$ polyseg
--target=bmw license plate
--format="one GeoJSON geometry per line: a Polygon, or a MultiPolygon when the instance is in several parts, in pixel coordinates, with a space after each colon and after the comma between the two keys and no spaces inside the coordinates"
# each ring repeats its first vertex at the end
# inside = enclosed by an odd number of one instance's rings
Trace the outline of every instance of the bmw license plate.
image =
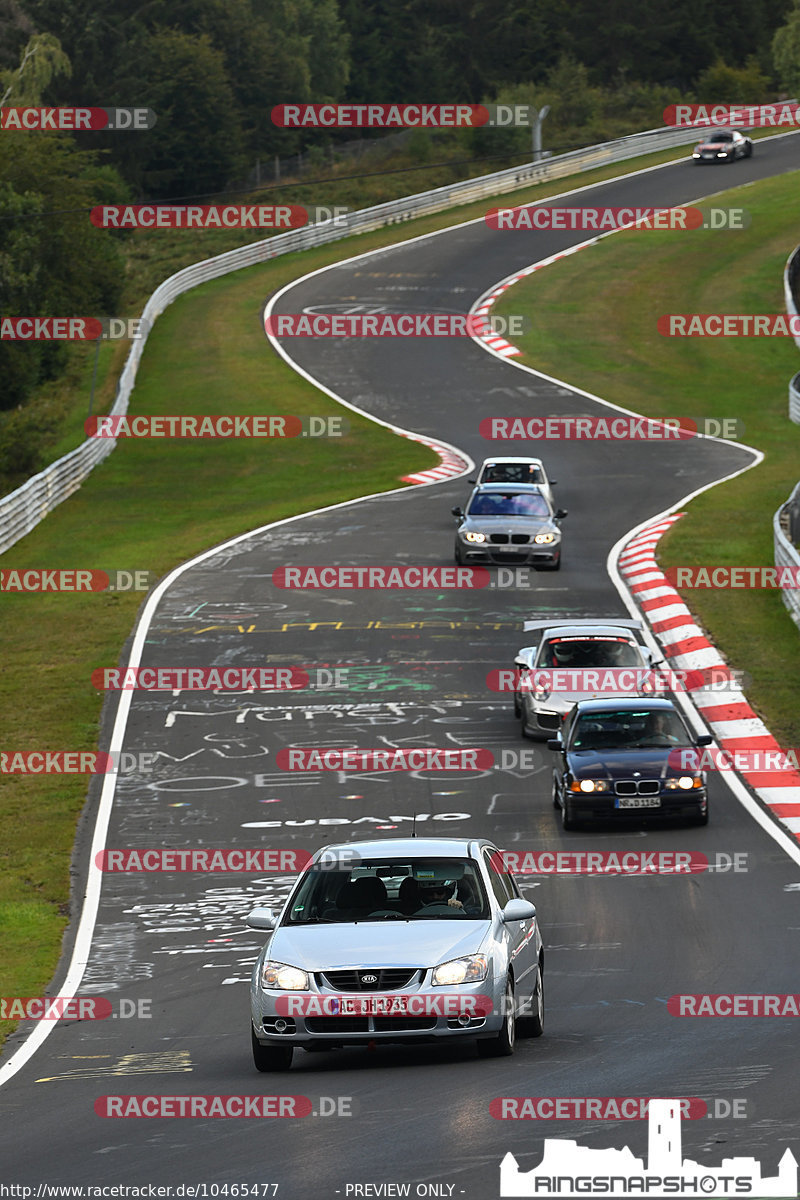
{"type": "Polygon", "coordinates": [[[615,807],[619,809],[657,808],[661,806],[661,799],[657,796],[629,796],[627,797],[616,797],[615,803],[615,807]]]}

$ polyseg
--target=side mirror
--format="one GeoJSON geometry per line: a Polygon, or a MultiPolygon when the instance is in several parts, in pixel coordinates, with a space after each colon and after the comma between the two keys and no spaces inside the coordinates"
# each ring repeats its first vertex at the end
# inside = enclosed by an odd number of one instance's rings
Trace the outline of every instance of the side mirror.
{"type": "Polygon", "coordinates": [[[563,748],[563,744],[561,738],[548,739],[546,743],[547,748],[552,751],[561,751],[563,748]]]}
{"type": "Polygon", "coordinates": [[[245,924],[251,928],[266,931],[273,930],[276,925],[277,919],[272,909],[268,907],[257,907],[249,913],[245,920],[245,924]]]}
{"type": "Polygon", "coordinates": [[[556,519],[561,519],[565,518],[568,514],[568,510],[560,508],[556,510],[554,515],[556,519]]]}
{"type": "Polygon", "coordinates": [[[707,746],[711,745],[714,739],[711,735],[699,735],[695,740],[697,746],[700,747],[707,746]]]}
{"type": "Polygon", "coordinates": [[[452,515],[458,518],[462,518],[464,514],[463,515],[463,511],[460,506],[456,506],[451,509],[452,515]]]}
{"type": "Polygon", "coordinates": [[[478,482],[474,479],[469,479],[468,482],[473,485],[477,483],[478,482]]]}
{"type": "Polygon", "coordinates": [[[522,899],[512,899],[507,902],[502,911],[501,916],[503,923],[533,919],[536,917],[536,907],[532,902],[522,899]]]}
{"type": "Polygon", "coordinates": [[[550,486],[554,486],[559,482],[555,479],[551,479],[549,480],[550,486]]]}

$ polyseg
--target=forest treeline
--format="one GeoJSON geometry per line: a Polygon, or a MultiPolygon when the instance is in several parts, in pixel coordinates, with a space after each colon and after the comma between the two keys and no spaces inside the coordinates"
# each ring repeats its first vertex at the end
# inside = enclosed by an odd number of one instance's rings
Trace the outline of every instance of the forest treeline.
{"type": "MultiPolygon", "coordinates": [[[[151,108],[158,120],[149,132],[56,134],[0,131],[0,315],[115,314],[124,278],[124,236],[92,228],[84,213],[93,204],[127,200],[188,198],[217,193],[245,178],[255,162],[304,152],[324,163],[336,145],[355,136],[354,130],[318,132],[277,128],[270,119],[273,106],[288,102],[445,102],[526,101],[551,107],[544,128],[544,148],[558,151],[660,124],[663,107],[678,100],[748,102],[800,93],[800,0],[556,0],[147,0],[0,0],[0,106],[36,104],[151,108]]],[[[414,144],[421,163],[433,153],[464,159],[522,161],[529,155],[530,130],[461,130],[442,135],[416,134],[414,144]]],[[[67,351],[56,344],[21,345],[2,341],[0,348],[0,410],[15,409],[43,381],[59,373],[67,351]]]]}

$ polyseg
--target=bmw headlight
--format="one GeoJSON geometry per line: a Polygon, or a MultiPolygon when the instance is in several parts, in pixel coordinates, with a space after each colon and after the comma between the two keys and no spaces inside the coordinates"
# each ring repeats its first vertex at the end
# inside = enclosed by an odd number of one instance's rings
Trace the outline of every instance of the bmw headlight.
{"type": "Polygon", "coordinates": [[[435,986],[450,986],[465,983],[479,982],[487,977],[489,962],[487,956],[479,954],[451,960],[436,967],[433,972],[431,982],[435,986]]]}
{"type": "Polygon", "coordinates": [[[571,792],[588,793],[607,792],[611,789],[608,781],[600,779],[583,779],[579,781],[575,779],[570,786],[571,792]]]}
{"type": "Polygon", "coordinates": [[[309,978],[306,972],[293,966],[269,960],[265,960],[262,967],[261,976],[261,986],[266,989],[287,990],[309,990],[309,978]]]}
{"type": "Polygon", "coordinates": [[[703,787],[703,780],[702,775],[686,775],[667,779],[664,785],[666,790],[691,790],[703,787]]]}
{"type": "Polygon", "coordinates": [[[486,541],[486,536],[484,533],[467,531],[464,536],[466,541],[476,543],[482,543],[486,541]]]}
{"type": "Polygon", "coordinates": [[[534,539],[535,544],[548,544],[555,541],[555,535],[552,533],[543,533],[535,536],[534,539]]]}

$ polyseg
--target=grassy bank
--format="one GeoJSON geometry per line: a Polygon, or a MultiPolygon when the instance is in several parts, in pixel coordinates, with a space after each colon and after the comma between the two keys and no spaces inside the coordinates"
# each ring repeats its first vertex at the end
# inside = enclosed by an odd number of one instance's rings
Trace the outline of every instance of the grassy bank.
{"type": "MultiPolygon", "coordinates": [[[[540,271],[511,289],[494,311],[529,315],[530,333],[514,340],[523,350],[525,363],[640,413],[653,416],[736,417],[744,424],[740,438],[765,453],[762,465],[698,497],[688,506],[688,513],[661,542],[659,560],[663,566],[699,564],[773,565],[772,516],[800,478],[800,430],[787,417],[787,384],[800,365],[795,343],[789,338],[671,338],[658,335],[656,319],[664,313],[759,313],[783,311],[782,273],[787,256],[799,240],[793,212],[798,178],[794,173],[715,196],[713,204],[746,208],[752,219],[747,230],[620,233],[540,271]]],[[[747,696],[782,745],[795,746],[800,739],[796,681],[800,673],[800,634],[785,610],[779,591],[686,590],[683,597],[727,660],[753,677],[747,696]]],[[[710,186],[704,172],[698,192],[710,186]]],[[[719,169],[712,184],[722,186],[719,169]]],[[[632,511],[631,526],[641,518],[632,511]]]]}

